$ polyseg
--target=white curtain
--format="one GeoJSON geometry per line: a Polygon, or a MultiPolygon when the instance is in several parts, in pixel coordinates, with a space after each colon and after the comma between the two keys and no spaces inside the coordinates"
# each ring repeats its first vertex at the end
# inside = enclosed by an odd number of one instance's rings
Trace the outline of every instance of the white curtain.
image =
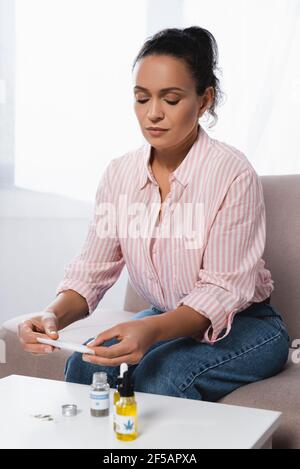
{"type": "Polygon", "coordinates": [[[15,181],[17,186],[37,191],[55,193],[82,200],[93,201],[100,178],[108,162],[142,143],[141,136],[133,109],[133,99],[131,65],[146,36],[146,0],[130,0],[130,2],[117,0],[16,0],[16,99],[15,150],[15,181]]]}
{"type": "Polygon", "coordinates": [[[196,0],[184,0],[184,26],[198,25],[211,31],[215,37],[219,46],[219,58],[221,85],[226,94],[226,101],[218,110],[219,120],[217,125],[209,131],[211,135],[243,150],[259,174],[291,174],[300,173],[299,118],[300,90],[300,0],[211,0],[207,2],[196,0]]]}
{"type": "Polygon", "coordinates": [[[212,32],[218,42],[221,87],[226,94],[226,100],[217,110],[220,119],[214,128],[209,129],[204,118],[202,123],[211,135],[244,151],[259,174],[285,174],[300,173],[300,159],[298,137],[300,90],[300,0],[294,0],[164,0],[163,6],[156,0],[108,0],[16,0],[15,175],[15,185],[37,191],[61,194],[77,199],[93,201],[98,182],[108,162],[144,142],[133,109],[131,64],[146,37],[164,27],[202,26],[212,32]]]}

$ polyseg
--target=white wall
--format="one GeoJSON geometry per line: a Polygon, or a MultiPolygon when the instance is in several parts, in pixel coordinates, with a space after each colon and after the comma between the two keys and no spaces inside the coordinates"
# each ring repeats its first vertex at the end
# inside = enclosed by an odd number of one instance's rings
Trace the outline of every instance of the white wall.
{"type": "MultiPolygon", "coordinates": [[[[11,190],[0,189],[0,323],[17,315],[38,311],[48,305],[55,297],[55,290],[63,275],[64,267],[80,249],[87,233],[89,220],[92,214],[93,204],[50,194],[38,194],[34,191],[15,188],[11,190]]],[[[106,294],[98,305],[109,308],[122,309],[127,281],[127,270],[125,266],[116,284],[106,294]]]]}
{"type": "Polygon", "coordinates": [[[15,76],[14,72],[15,60],[15,40],[14,17],[14,8],[15,4],[14,0],[0,0],[0,185],[4,184],[13,184],[14,178],[14,155],[15,143],[14,138],[15,128],[14,124],[15,98],[14,92],[15,88],[15,76]]]}

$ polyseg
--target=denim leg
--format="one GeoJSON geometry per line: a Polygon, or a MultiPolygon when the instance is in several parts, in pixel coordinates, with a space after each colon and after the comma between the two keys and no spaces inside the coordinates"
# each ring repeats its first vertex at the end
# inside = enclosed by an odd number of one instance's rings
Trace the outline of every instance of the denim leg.
{"type": "MultiPolygon", "coordinates": [[[[113,366],[97,365],[85,362],[82,359],[82,353],[74,352],[67,360],[65,365],[64,376],[65,381],[68,382],[83,384],[91,384],[94,371],[95,372],[103,371],[107,373],[109,383],[111,387],[116,387],[116,381],[119,374],[120,366],[113,366]]],[[[161,313],[162,312],[153,307],[133,314],[131,320],[141,319],[139,318],[150,316],[161,313]]],[[[117,339],[113,338],[103,343],[102,346],[109,346],[118,343],[117,339]]],[[[129,365],[129,370],[131,373],[137,365],[129,365]]],[[[154,345],[149,351],[160,345],[160,342],[154,345]]],[[[86,344],[94,338],[90,338],[83,344],[86,344]]]]}
{"type": "Polygon", "coordinates": [[[225,338],[214,344],[200,343],[189,337],[180,338],[167,341],[144,356],[133,372],[133,377],[136,391],[186,398],[210,401],[216,401],[241,386],[273,376],[280,372],[287,360],[289,347],[289,337],[285,326],[278,312],[269,304],[255,304],[235,316],[230,333],[225,338]]]}

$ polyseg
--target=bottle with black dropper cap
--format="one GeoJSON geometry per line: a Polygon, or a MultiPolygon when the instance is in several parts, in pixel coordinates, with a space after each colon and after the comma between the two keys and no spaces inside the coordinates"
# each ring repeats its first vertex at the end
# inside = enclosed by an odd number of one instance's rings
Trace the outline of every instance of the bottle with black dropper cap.
{"type": "Polygon", "coordinates": [[[135,398],[134,389],[131,377],[129,371],[125,371],[123,375],[123,379],[122,383],[120,387],[120,398],[116,405],[116,426],[115,433],[116,431],[116,436],[119,440],[128,441],[133,440],[137,438],[137,404],[135,398]]]}
{"type": "Polygon", "coordinates": [[[124,373],[128,370],[128,366],[125,362],[120,364],[120,374],[117,378],[116,387],[116,389],[113,395],[113,429],[116,430],[116,403],[119,401],[120,397],[120,388],[122,384],[123,380],[123,377],[124,373]]]}

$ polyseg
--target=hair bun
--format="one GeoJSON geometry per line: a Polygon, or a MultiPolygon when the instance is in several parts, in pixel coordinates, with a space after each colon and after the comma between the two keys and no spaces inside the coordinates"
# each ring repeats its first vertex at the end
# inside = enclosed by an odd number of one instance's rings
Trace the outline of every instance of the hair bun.
{"type": "Polygon", "coordinates": [[[188,36],[194,39],[203,41],[203,39],[205,39],[209,41],[210,39],[211,34],[206,30],[203,28],[201,28],[196,26],[193,26],[183,29],[183,33],[188,36]]]}
{"type": "Polygon", "coordinates": [[[213,35],[207,30],[203,28],[196,26],[192,26],[183,29],[183,33],[190,38],[195,41],[202,44],[205,42],[207,43],[207,47],[206,51],[211,54],[209,54],[212,66],[216,68],[218,61],[218,49],[216,41],[213,35]]]}

